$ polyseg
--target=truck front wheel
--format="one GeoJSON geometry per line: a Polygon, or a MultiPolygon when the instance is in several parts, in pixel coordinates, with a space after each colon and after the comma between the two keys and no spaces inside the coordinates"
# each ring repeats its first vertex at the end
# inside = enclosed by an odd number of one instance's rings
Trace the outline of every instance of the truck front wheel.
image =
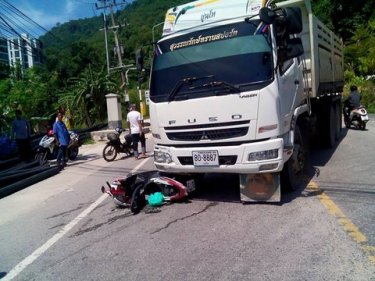
{"type": "Polygon", "coordinates": [[[291,192],[297,190],[304,182],[304,174],[306,166],[307,160],[307,153],[303,138],[300,130],[297,124],[294,133],[294,147],[292,156],[289,159],[284,165],[284,167],[281,173],[281,185],[282,191],[291,192]]]}

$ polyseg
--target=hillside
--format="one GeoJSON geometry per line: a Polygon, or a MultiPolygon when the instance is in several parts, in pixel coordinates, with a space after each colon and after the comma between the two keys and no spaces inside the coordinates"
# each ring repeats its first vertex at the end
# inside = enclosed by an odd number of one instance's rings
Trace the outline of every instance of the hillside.
{"type": "MultiPolygon", "coordinates": [[[[96,65],[105,65],[105,57],[104,31],[100,31],[103,27],[103,16],[93,17],[94,18],[76,20],[56,26],[47,34],[39,39],[43,42],[47,68],[50,70],[58,69],[59,71],[66,72],[67,76],[74,76],[79,74],[82,66],[82,59],[86,65],[88,61],[96,65]],[[77,58],[78,53],[86,57],[87,58],[77,58]],[[70,68],[70,71],[65,67],[67,64],[70,68]],[[80,53],[81,51],[86,54],[80,53]]],[[[115,14],[116,24],[127,25],[118,31],[120,41],[124,49],[124,56],[126,64],[133,62],[135,49],[140,46],[151,43],[152,39],[152,30],[153,26],[163,21],[166,10],[170,7],[176,5],[187,2],[183,0],[157,0],[153,1],[145,0],[137,0],[122,10],[115,14]]],[[[113,64],[115,64],[113,49],[114,45],[114,40],[111,30],[108,33],[108,42],[110,57],[113,64]]],[[[155,28],[155,35],[160,35],[160,29],[155,28]]],[[[110,21],[109,16],[106,21],[110,21]]],[[[109,27],[112,24],[108,23],[109,27]]]]}
{"type": "MultiPolygon", "coordinates": [[[[99,30],[103,27],[103,18],[101,16],[91,18],[71,21],[67,23],[56,26],[47,34],[40,38],[44,44],[47,65],[50,70],[58,68],[61,71],[66,71],[68,76],[72,75],[76,75],[81,71],[79,66],[75,72],[73,65],[73,70],[64,70],[64,64],[60,61],[67,59],[67,65],[74,64],[77,51],[86,50],[85,58],[81,58],[76,62],[82,65],[82,59],[84,64],[89,61],[95,64],[101,65],[105,64],[104,32],[99,30]]],[[[185,0],[137,0],[130,4],[124,9],[116,14],[116,23],[126,24],[126,26],[119,31],[119,37],[125,51],[124,55],[126,63],[133,61],[134,53],[135,49],[139,46],[147,44],[152,41],[152,27],[157,24],[163,21],[166,10],[171,7],[188,2],[185,0]]],[[[352,37],[359,28],[366,26],[370,19],[375,19],[375,1],[360,1],[338,0],[312,0],[313,11],[324,23],[342,37],[345,44],[350,45],[352,37]]],[[[111,57],[114,62],[113,53],[113,48],[114,44],[112,32],[109,32],[108,40],[111,57]]],[[[157,35],[161,28],[156,28],[155,33],[157,35]]]]}
{"type": "MultiPolygon", "coordinates": [[[[93,123],[105,120],[106,105],[104,95],[109,92],[121,93],[124,89],[119,89],[121,79],[118,72],[107,75],[105,50],[103,26],[103,16],[99,16],[86,19],[74,20],[67,23],[56,25],[51,31],[40,38],[44,46],[44,65],[40,68],[31,69],[24,75],[9,75],[9,71],[4,77],[0,78],[0,114],[8,114],[11,121],[11,108],[22,107],[26,116],[44,116],[53,114],[58,106],[63,104],[74,113],[77,124],[85,124],[89,126],[93,123]]],[[[344,95],[348,92],[348,85],[357,84],[363,94],[362,102],[371,112],[375,112],[374,78],[367,77],[375,77],[375,1],[323,0],[312,0],[313,13],[345,41],[345,78],[346,86],[344,95]]],[[[116,24],[126,25],[118,31],[120,42],[124,49],[123,63],[128,64],[134,63],[135,50],[144,45],[147,66],[152,56],[152,32],[155,25],[155,39],[159,38],[162,25],[157,25],[162,22],[168,8],[188,2],[187,0],[136,0],[115,14],[116,24]]],[[[130,83],[129,90],[131,101],[137,102],[138,96],[136,89],[136,72],[129,72],[130,83]]],[[[108,35],[108,42],[110,62],[111,66],[117,65],[113,50],[114,44],[113,32],[109,30],[108,35]]],[[[142,88],[148,87],[146,80],[142,88]]]]}

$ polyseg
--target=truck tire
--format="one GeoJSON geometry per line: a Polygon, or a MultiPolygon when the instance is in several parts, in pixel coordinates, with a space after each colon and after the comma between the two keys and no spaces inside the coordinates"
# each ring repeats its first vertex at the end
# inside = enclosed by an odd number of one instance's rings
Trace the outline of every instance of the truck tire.
{"type": "Polygon", "coordinates": [[[308,151],[306,149],[305,143],[298,125],[296,125],[294,136],[294,147],[292,156],[289,159],[284,165],[284,167],[281,173],[281,188],[283,192],[292,192],[298,189],[304,182],[305,176],[304,176],[306,168],[307,162],[308,151]]]}
{"type": "Polygon", "coordinates": [[[333,148],[336,142],[337,126],[337,116],[335,107],[335,103],[331,103],[330,106],[328,120],[326,120],[330,123],[328,123],[327,142],[327,147],[329,148],[333,148]]]}

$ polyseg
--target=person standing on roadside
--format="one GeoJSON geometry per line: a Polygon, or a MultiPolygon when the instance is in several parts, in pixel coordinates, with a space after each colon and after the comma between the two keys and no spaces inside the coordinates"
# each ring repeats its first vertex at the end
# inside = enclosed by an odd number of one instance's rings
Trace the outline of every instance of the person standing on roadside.
{"type": "MultiPolygon", "coordinates": [[[[71,130],[73,125],[72,119],[70,115],[70,111],[69,110],[65,110],[65,108],[64,106],[60,106],[57,112],[58,113],[60,112],[62,115],[62,121],[65,125],[68,130],[71,130]]],[[[55,121],[57,122],[57,116],[55,121]]]]}
{"type": "Polygon", "coordinates": [[[25,119],[22,116],[22,111],[18,109],[15,112],[16,116],[15,120],[12,123],[12,138],[16,140],[16,142],[20,158],[22,161],[26,161],[30,160],[31,156],[31,147],[30,143],[31,129],[30,123],[25,119]]]}
{"type": "Polygon", "coordinates": [[[58,166],[62,169],[66,165],[66,161],[65,157],[68,145],[69,145],[70,140],[70,136],[65,124],[62,120],[63,116],[61,112],[57,112],[57,121],[54,123],[53,128],[53,132],[55,136],[56,140],[56,145],[58,146],[57,161],[58,166]]]}
{"type": "Polygon", "coordinates": [[[143,118],[141,114],[136,109],[136,105],[132,104],[130,108],[130,112],[127,115],[127,121],[129,130],[132,138],[132,142],[134,153],[135,160],[136,159],[138,159],[146,157],[145,152],[146,154],[146,146],[145,137],[143,131],[143,125],[142,127],[143,118]],[[139,155],[138,148],[138,144],[139,140],[141,143],[141,147],[142,151],[139,155]]]}

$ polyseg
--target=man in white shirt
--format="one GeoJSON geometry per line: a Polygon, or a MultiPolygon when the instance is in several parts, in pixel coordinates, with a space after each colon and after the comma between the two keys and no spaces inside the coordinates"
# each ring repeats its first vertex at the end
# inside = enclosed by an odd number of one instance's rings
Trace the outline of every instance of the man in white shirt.
{"type": "Polygon", "coordinates": [[[127,121],[130,132],[132,139],[132,143],[134,152],[134,156],[137,160],[138,159],[146,157],[145,152],[146,154],[146,146],[145,137],[143,131],[143,125],[142,127],[143,118],[141,114],[136,110],[136,105],[132,104],[130,108],[130,112],[127,115],[127,121]],[[138,152],[138,144],[139,140],[141,142],[141,146],[142,152],[140,155],[138,152]]]}

